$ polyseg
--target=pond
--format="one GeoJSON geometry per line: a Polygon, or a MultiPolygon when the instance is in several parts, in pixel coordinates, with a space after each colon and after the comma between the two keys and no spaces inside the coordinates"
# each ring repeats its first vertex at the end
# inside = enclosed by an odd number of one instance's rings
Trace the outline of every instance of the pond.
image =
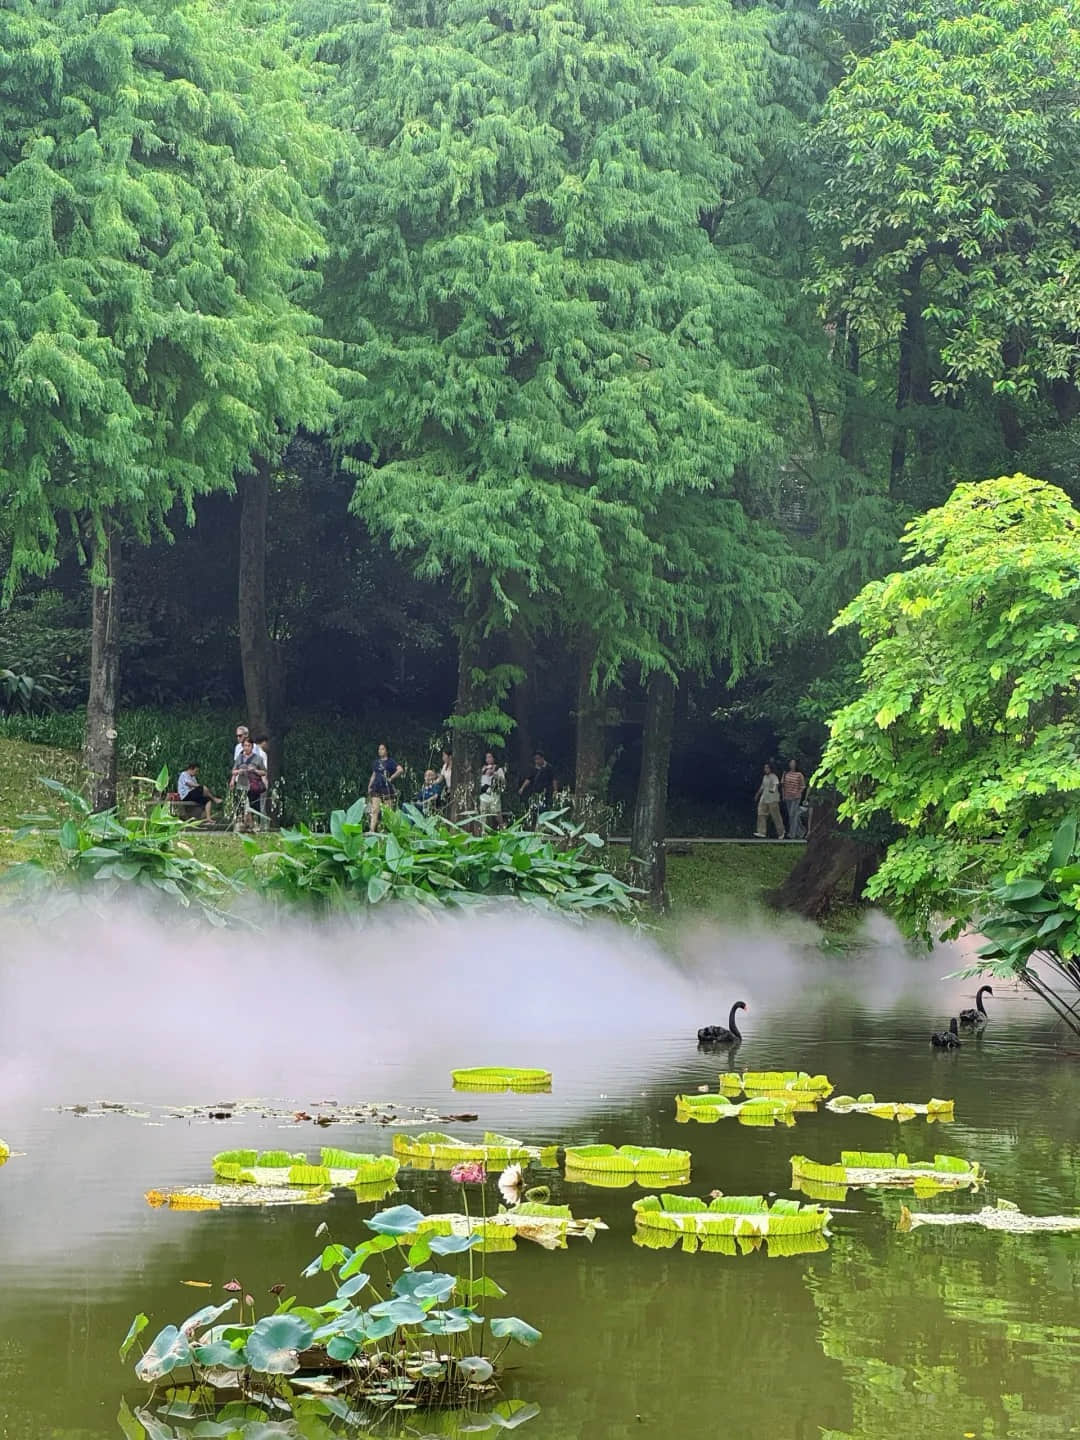
{"type": "MultiPolygon", "coordinates": [[[[212,1154],[240,1146],[389,1151],[394,1130],[375,1124],[314,1125],[248,1117],[219,1121],[168,1118],[153,1108],[271,1096],[312,1114],[349,1102],[385,1099],[448,1113],[477,1111],[479,1122],[438,1125],[464,1137],[488,1128],[529,1140],[680,1146],[693,1152],[692,1195],[790,1193],[790,1155],[837,1160],[842,1149],[905,1151],[915,1160],[941,1152],[979,1160],[988,1174],[986,1192],[920,1200],[918,1210],[975,1209],[1002,1196],[1032,1214],[1074,1213],[1080,1205],[1080,1065],[1030,996],[999,986],[985,1031],[955,1053],[935,1053],[926,1042],[975,986],[940,978],[959,961],[955,950],[911,957],[882,923],[857,951],[824,957],[801,935],[703,932],[686,936],[677,960],[608,930],[565,933],[535,922],[519,930],[505,921],[384,938],[284,936],[268,949],[212,937],[203,944],[146,935],[133,923],[80,947],[26,941],[16,983],[10,958],[0,992],[8,1042],[0,1075],[0,1133],[17,1153],[0,1171],[0,1436],[21,1440],[116,1440],[121,1401],[145,1396],[116,1351],[133,1313],[146,1310],[153,1332],[205,1302],[187,1280],[222,1285],[235,1276],[265,1305],[276,1283],[316,1304],[330,1288],[298,1274],[319,1248],[314,1228],[325,1219],[336,1239],[357,1240],[372,1209],[344,1193],[325,1206],[187,1214],[149,1208],[144,1192],[208,1179],[212,1154]],[[840,1091],[894,1099],[955,1098],[953,1125],[898,1124],[862,1115],[800,1114],[794,1129],[675,1123],[674,1096],[713,1083],[722,1068],[825,1071],[840,1091]],[[551,1068],[551,1094],[460,1095],[449,1084],[450,1066],[502,1062],[551,1068]],[[697,1051],[696,1025],[726,1019],[730,999],[750,1001],[736,1063],[697,1051]],[[81,1115],[49,1107],[104,1100],[130,1102],[146,1114],[81,1115]]],[[[544,1332],[540,1346],[515,1352],[504,1390],[541,1407],[521,1433],[535,1440],[738,1437],[1059,1437],[1080,1432],[1080,1235],[1010,1235],[969,1226],[897,1232],[900,1193],[852,1190],[836,1209],[828,1251],[800,1256],[693,1254],[635,1246],[631,1203],[645,1190],[595,1188],[534,1172],[576,1215],[601,1217],[611,1229],[552,1253],[528,1244],[488,1258],[489,1271],[510,1293],[504,1306],[544,1332]]],[[[403,1169],[398,1197],[426,1211],[459,1209],[459,1191],[445,1175],[403,1169]]]]}

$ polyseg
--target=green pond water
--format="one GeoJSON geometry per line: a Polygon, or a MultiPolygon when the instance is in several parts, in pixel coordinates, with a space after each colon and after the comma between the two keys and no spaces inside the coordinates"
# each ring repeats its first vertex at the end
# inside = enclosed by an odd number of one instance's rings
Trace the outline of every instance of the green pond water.
{"type": "MultiPolygon", "coordinates": [[[[825,1253],[787,1258],[646,1250],[634,1244],[631,1202],[644,1190],[593,1188],[534,1171],[577,1215],[602,1217],[611,1229],[551,1254],[522,1241],[514,1254],[488,1256],[489,1270],[511,1294],[500,1306],[543,1330],[539,1347],[513,1351],[504,1393],[539,1404],[541,1413],[518,1433],[535,1440],[730,1437],[795,1440],[912,1436],[1049,1439],[1080,1433],[1080,1235],[1005,1235],[968,1227],[898,1233],[899,1193],[850,1190],[825,1253]]],[[[879,1099],[955,1098],[954,1125],[895,1124],[864,1116],[800,1115],[794,1129],[675,1123],[674,1096],[715,1080],[724,1059],[699,1053],[691,1034],[650,1031],[646,1014],[635,1033],[608,1033],[604,1012],[522,1055],[502,1052],[495,1023],[432,1049],[380,1054],[357,1038],[332,1090],[306,1088],[302,1051],[284,1067],[296,1080],[274,1093],[313,1111],[320,1100],[390,1100],[479,1113],[479,1123],[440,1126],[465,1137],[487,1127],[534,1141],[636,1143],[690,1148],[694,1178],[684,1194],[790,1192],[789,1156],[798,1152],[827,1162],[845,1148],[904,1150],[915,1160],[941,1152],[979,1159],[989,1179],[983,1196],[938,1196],[916,1209],[975,1209],[1002,1196],[1037,1214],[1080,1210],[1080,1057],[1070,1055],[1036,1000],[1001,987],[985,1032],[953,1055],[932,1052],[926,1036],[974,986],[941,983],[942,956],[905,960],[897,949],[816,964],[750,1013],[735,1069],[795,1067],[829,1074],[840,1094],[872,1090],[879,1099]],[[502,1062],[551,1066],[556,1078],[551,1095],[455,1095],[448,1079],[450,1053],[459,1064],[502,1062]]],[[[97,1100],[182,1104],[238,1098],[217,1092],[211,1068],[194,1067],[186,1082],[101,1094],[91,1071],[53,1093],[0,1092],[0,1133],[18,1153],[0,1171],[0,1436],[21,1440],[117,1440],[120,1403],[146,1398],[116,1349],[135,1310],[150,1314],[150,1336],[211,1298],[181,1282],[240,1280],[263,1303],[276,1282],[313,1304],[330,1297],[329,1282],[298,1277],[318,1248],[314,1228],[326,1219],[335,1238],[356,1242],[372,1209],[345,1193],[324,1207],[186,1214],[148,1208],[146,1190],[208,1180],[211,1155],[236,1146],[389,1150],[393,1130],[373,1126],[293,1127],[254,1118],[213,1123],[56,1113],[50,1106],[97,1100]]],[[[445,1175],[402,1170],[397,1197],[426,1211],[459,1209],[458,1190],[445,1175]]],[[[698,1020],[725,1020],[726,1007],[710,1001],[698,1020]]],[[[358,1034],[363,1024],[342,1016],[343,1033],[358,1034]]]]}

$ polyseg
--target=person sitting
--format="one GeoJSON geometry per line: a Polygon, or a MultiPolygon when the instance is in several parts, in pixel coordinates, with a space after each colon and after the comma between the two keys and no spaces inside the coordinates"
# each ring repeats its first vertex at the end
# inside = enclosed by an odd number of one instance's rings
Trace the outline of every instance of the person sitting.
{"type": "Polygon", "coordinates": [[[212,804],[221,802],[221,798],[214,796],[203,787],[199,780],[199,765],[193,762],[186,765],[181,771],[178,778],[177,791],[181,804],[196,807],[202,807],[204,820],[210,821],[212,804]]]}
{"type": "Polygon", "coordinates": [[[424,784],[417,797],[415,803],[425,815],[430,815],[438,805],[444,792],[444,783],[441,776],[429,768],[424,775],[424,784]]]}

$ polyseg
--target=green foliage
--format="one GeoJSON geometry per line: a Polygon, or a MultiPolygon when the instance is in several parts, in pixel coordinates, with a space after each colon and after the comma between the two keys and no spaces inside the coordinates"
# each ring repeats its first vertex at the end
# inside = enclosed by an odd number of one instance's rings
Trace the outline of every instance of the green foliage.
{"type": "Polygon", "coordinates": [[[281,832],[279,848],[264,851],[255,840],[248,843],[252,882],[262,891],[292,903],[325,908],[363,908],[394,900],[424,906],[464,906],[507,897],[578,919],[590,912],[630,915],[633,908],[633,890],[601,867],[597,853],[602,847],[599,839],[553,814],[542,815],[534,831],[517,826],[477,834],[407,806],[402,813],[383,812],[386,833],[371,834],[366,823],[366,802],[360,799],[347,810],[332,812],[328,833],[316,833],[306,826],[281,832]]]}
{"type": "Polygon", "coordinates": [[[59,865],[48,869],[39,858],[12,867],[4,877],[16,897],[27,887],[48,886],[61,897],[73,887],[91,888],[94,899],[108,900],[122,893],[134,893],[151,900],[198,911],[200,917],[219,925],[226,922],[220,906],[237,887],[214,866],[195,857],[182,838],[189,826],[172,816],[167,805],[154,805],[146,815],[122,817],[116,810],[93,812],[83,796],[56,781],[46,779],[41,782],[60,796],[71,814],[65,819],[47,811],[23,817],[24,825],[17,838],[30,835],[43,838],[58,854],[59,865]]]}
{"type": "Polygon", "coordinates": [[[527,1093],[551,1091],[552,1073],[542,1069],[514,1067],[473,1067],[462,1069],[456,1069],[451,1072],[454,1089],[474,1091],[495,1091],[508,1090],[527,1093]]]}
{"type": "Polygon", "coordinates": [[[602,669],[630,658],[647,667],[720,655],[737,670],[766,651],[773,627],[794,613],[783,542],[761,516],[768,507],[750,462],[774,453],[798,392],[803,349],[787,321],[799,302],[796,289],[768,272],[724,221],[759,192],[762,153],[795,138],[771,41],[777,20],[770,9],[628,0],[514,3],[504,20],[480,0],[457,0],[422,13],[405,0],[326,5],[313,48],[334,71],[328,108],[350,139],[332,192],[335,254],[326,267],[325,314],[366,378],[342,407],[340,433],[357,476],[355,507],[427,576],[449,576],[467,605],[465,628],[472,637],[519,611],[527,624],[587,628],[602,638],[602,669]]]}
{"type": "MultiPolygon", "coordinates": [[[[326,1274],[334,1281],[336,1293],[327,1303],[308,1307],[287,1299],[272,1313],[255,1320],[253,1302],[248,1324],[246,1300],[239,1323],[219,1323],[237,1301],[207,1306],[181,1323],[164,1327],[138,1361],[134,1372],[143,1383],[154,1384],[183,1369],[196,1386],[205,1384],[209,1372],[225,1367],[243,1396],[253,1393],[255,1376],[289,1377],[304,1368],[330,1369],[343,1382],[334,1392],[356,1400],[369,1397],[417,1406],[463,1406],[493,1387],[499,1358],[512,1341],[531,1347],[541,1339],[540,1332],[516,1316],[486,1317],[481,1304],[489,1289],[451,1273],[409,1263],[426,1217],[409,1206],[397,1206],[364,1222],[375,1235],[354,1248],[337,1242],[325,1247],[303,1273],[307,1276],[326,1274]],[[505,1342],[490,1359],[482,1353],[485,1331],[505,1342]],[[381,1256],[380,1271],[386,1275],[385,1290],[367,1268],[376,1256],[381,1256]],[[446,1304],[468,1288],[467,1304],[446,1304]],[[367,1309],[352,1303],[363,1290],[367,1309]],[[391,1259],[403,1261],[395,1276],[390,1269],[391,1259]]],[[[304,1393],[281,1379],[273,1391],[288,1407],[304,1393]]],[[[132,1324],[121,1350],[125,1356],[142,1330],[145,1317],[139,1316],[132,1324]]],[[[443,1253],[468,1252],[480,1237],[467,1234],[443,1253]]],[[[426,1241],[429,1257],[438,1236],[426,1241]]]]}
{"type": "Polygon", "coordinates": [[[469,1160],[504,1164],[510,1161],[532,1162],[548,1168],[555,1166],[558,1146],[527,1145],[514,1138],[486,1131],[481,1141],[462,1140],[443,1132],[432,1131],[411,1135],[400,1133],[393,1137],[394,1154],[414,1164],[423,1163],[445,1168],[469,1160]]]}
{"type": "Polygon", "coordinates": [[[1060,490],[1017,475],[957,489],[946,505],[911,523],[904,539],[911,567],[867,586],[836,622],[857,627],[867,646],[859,698],[835,715],[819,781],[828,778],[845,794],[840,813],[859,827],[884,814],[903,830],[866,890],[872,898],[885,898],[910,929],[929,938],[940,915],[946,917],[946,933],[955,934],[976,914],[990,873],[1025,874],[1050,853],[1052,838],[1080,783],[1080,746],[1077,739],[1077,676],[1080,672],[1080,517],[1060,490]]]}
{"type": "Polygon", "coordinates": [[[963,974],[989,974],[1023,981],[1036,990],[1075,1033],[1080,1033],[1080,1019],[1075,1008],[1080,1000],[1080,846],[1077,842],[1077,816],[1069,815],[1054,834],[1048,859],[1040,866],[1031,865],[1027,874],[1019,869],[990,888],[980,903],[978,915],[979,929],[989,942],[979,952],[981,963],[963,974]]]}
{"type": "Polygon", "coordinates": [[[7,668],[0,667],[0,715],[11,714],[27,714],[50,709],[53,702],[53,688],[59,683],[55,676],[19,674],[7,668]]]}
{"type": "MultiPolygon", "coordinates": [[[[846,75],[828,96],[815,139],[825,181],[811,208],[819,233],[817,288],[830,315],[844,314],[867,346],[897,336],[901,312],[913,292],[941,363],[933,393],[953,395],[972,380],[990,381],[1000,393],[1033,399],[1046,381],[1070,375],[1080,355],[1070,304],[1063,298],[1069,284],[1080,176],[1076,138],[1075,96],[1080,77],[1080,36],[1071,7],[1056,0],[936,0],[918,7],[872,6],[877,30],[866,53],[852,55],[846,75]]],[[[861,2],[830,5],[840,15],[867,12],[861,2]]]]}
{"type": "Polygon", "coordinates": [[[4,589],[9,597],[20,576],[52,568],[62,527],[99,544],[115,511],[145,540],[179,500],[190,514],[193,496],[233,484],[233,474],[300,424],[322,425],[333,397],[325,370],[313,355],[314,325],[304,307],[304,268],[321,249],[311,201],[325,167],[329,138],[302,111],[303,70],[286,54],[282,26],[255,10],[203,1],[88,7],[75,0],[45,6],[17,0],[0,11],[0,41],[6,77],[0,108],[0,326],[6,359],[0,389],[0,503],[12,548],[4,589]]]}

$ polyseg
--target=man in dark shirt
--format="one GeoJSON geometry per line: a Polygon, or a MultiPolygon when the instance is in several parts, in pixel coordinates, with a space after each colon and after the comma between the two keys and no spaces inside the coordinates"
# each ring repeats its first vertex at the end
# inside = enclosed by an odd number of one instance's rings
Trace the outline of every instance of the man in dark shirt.
{"type": "Polygon", "coordinates": [[[519,795],[528,799],[530,810],[534,813],[551,806],[553,793],[558,786],[554,770],[548,763],[543,753],[538,751],[534,755],[534,772],[524,780],[519,788],[519,795]]]}

